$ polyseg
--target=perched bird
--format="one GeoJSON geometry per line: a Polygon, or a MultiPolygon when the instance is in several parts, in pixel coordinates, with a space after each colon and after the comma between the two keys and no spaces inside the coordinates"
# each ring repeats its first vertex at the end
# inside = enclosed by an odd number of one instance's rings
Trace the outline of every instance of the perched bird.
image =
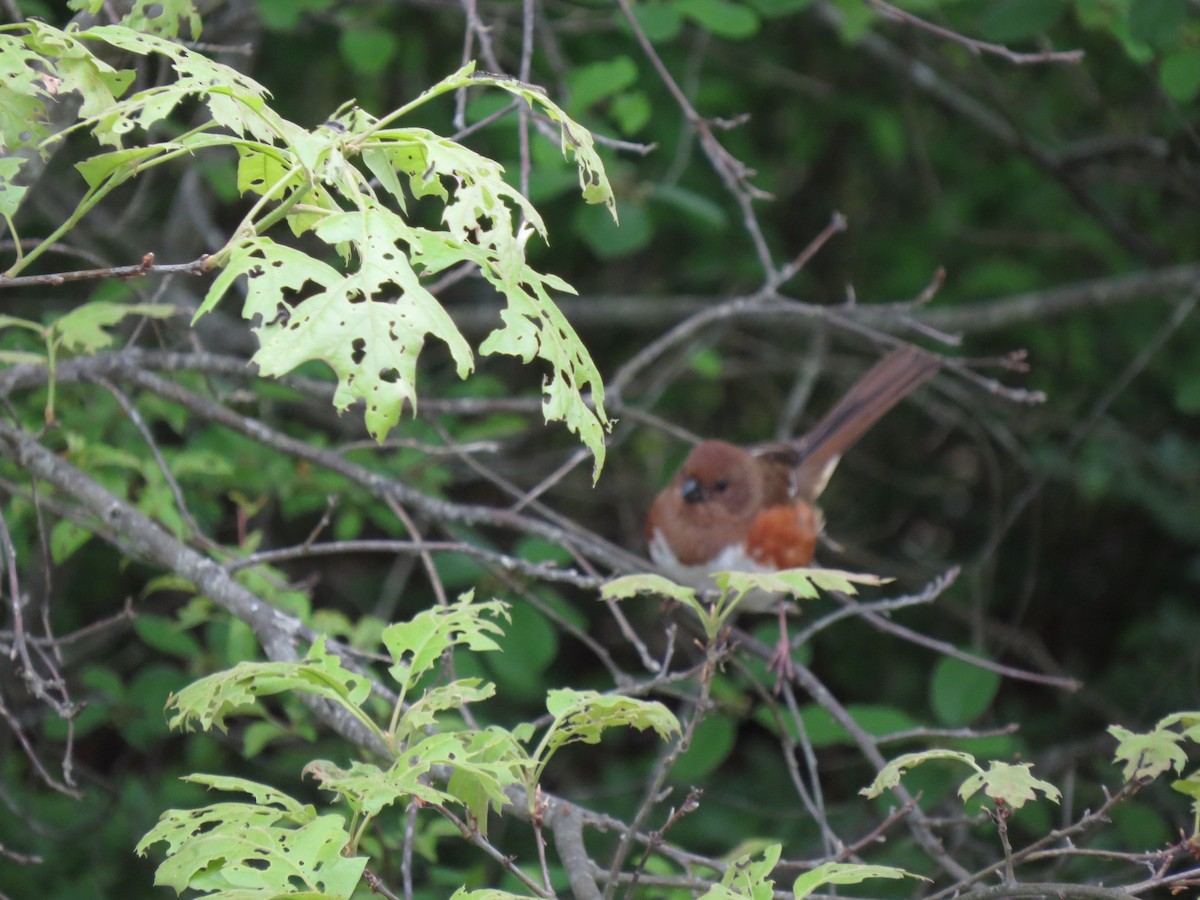
{"type": "MultiPolygon", "coordinates": [[[[712,588],[711,574],[723,570],[765,572],[811,565],[822,522],[816,501],[842,454],[901,399],[932,377],[941,366],[939,359],[907,344],[885,355],[804,437],[791,441],[742,447],[720,440],[706,440],[694,447],[667,486],[658,494],[649,511],[644,531],[652,561],[677,582],[697,588],[712,588]]],[[[744,597],[740,608],[758,612],[778,608],[781,626],[780,640],[769,665],[779,678],[791,677],[792,666],[783,599],[762,592],[744,597]]]]}

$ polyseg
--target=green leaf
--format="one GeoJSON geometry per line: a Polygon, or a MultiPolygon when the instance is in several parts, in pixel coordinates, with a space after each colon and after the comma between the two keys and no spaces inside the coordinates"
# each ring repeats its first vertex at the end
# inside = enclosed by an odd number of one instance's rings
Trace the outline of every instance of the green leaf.
{"type": "Polygon", "coordinates": [[[981,774],[982,771],[971,754],[962,752],[942,749],[929,750],[905,754],[887,763],[870,785],[860,790],[860,795],[870,798],[878,797],[883,791],[898,786],[901,778],[907,770],[931,760],[947,759],[966,764],[981,774]]]}
{"type": "Polygon", "coordinates": [[[267,90],[248,76],[165,38],[137,32],[120,25],[94,27],[77,33],[80,40],[99,41],[140,56],[153,55],[168,61],[177,78],[173,83],[148,89],[133,95],[118,103],[105,103],[93,113],[85,112],[88,121],[93,123],[97,137],[104,143],[119,147],[123,136],[136,128],[146,129],[170,115],[179,104],[189,97],[198,97],[215,121],[242,137],[248,135],[271,144],[279,135],[295,134],[300,130],[284,120],[266,104],[267,90]]]}
{"type": "Polygon", "coordinates": [[[1175,42],[1189,15],[1186,0],[1137,0],[1129,6],[1128,22],[1129,31],[1132,38],[1156,48],[1161,48],[1175,42]]]}
{"type": "Polygon", "coordinates": [[[677,783],[697,784],[707,777],[728,758],[736,745],[737,731],[734,718],[727,716],[710,716],[700,721],[695,730],[692,741],[686,752],[680,756],[671,771],[671,780],[677,783]]]}
{"type": "Polygon", "coordinates": [[[164,319],[179,313],[179,308],[165,304],[126,304],[103,301],[95,301],[76,308],[54,322],[52,328],[64,348],[70,350],[81,350],[88,354],[111,344],[113,336],[106,330],[129,316],[144,316],[157,319],[164,319]]]}
{"type": "Polygon", "coordinates": [[[676,0],[675,6],[685,16],[691,19],[716,36],[736,40],[750,37],[758,31],[760,23],[759,17],[753,8],[745,3],[732,0],[676,0]]]}
{"type": "Polygon", "coordinates": [[[267,897],[302,893],[348,899],[360,880],[367,858],[343,856],[350,839],[341,815],[316,815],[316,811],[269,787],[240,779],[194,776],[190,779],[224,790],[249,791],[256,803],[220,803],[192,810],[168,810],[135,848],[141,856],[155,843],[167,842],[166,860],[156,870],[155,884],[172,887],[177,893],[189,889],[232,898],[267,897]]]}
{"type": "MultiPolygon", "coordinates": [[[[574,158],[578,167],[581,191],[586,202],[604,205],[616,220],[615,200],[603,165],[595,150],[594,141],[590,133],[572,119],[539,88],[524,83],[516,79],[483,73],[474,73],[473,62],[459,70],[422,94],[413,105],[433,96],[470,85],[486,84],[500,88],[524,99],[531,107],[540,108],[541,112],[560,125],[561,147],[565,156],[574,158]]],[[[544,234],[539,220],[534,225],[544,234]]]]}
{"type": "Polygon", "coordinates": [[[400,740],[408,740],[414,733],[433,727],[437,722],[437,713],[447,710],[460,710],[468,704],[484,700],[495,695],[495,686],[475,677],[456,680],[444,685],[429,688],[404,711],[401,728],[396,731],[400,740]]]}
{"type": "Polygon", "coordinates": [[[64,562],[93,537],[93,533],[71,521],[66,519],[58,521],[51,530],[50,541],[51,558],[55,563],[60,565],[64,562]]]}
{"type": "Polygon", "coordinates": [[[498,650],[499,646],[493,636],[503,634],[503,629],[497,620],[508,619],[507,604],[497,600],[474,602],[472,592],[467,592],[450,605],[432,607],[417,614],[410,621],[391,624],[382,632],[382,640],[394,663],[389,672],[400,686],[402,695],[452,647],[465,646],[476,653],[498,650]]]}
{"type": "Polygon", "coordinates": [[[191,0],[136,0],[131,10],[122,20],[121,24],[133,30],[155,34],[170,38],[178,36],[182,24],[186,23],[189,27],[192,39],[198,39],[201,32],[201,20],[191,0]]]}
{"type": "MultiPolygon", "coordinates": [[[[878,704],[849,704],[844,708],[856,724],[870,735],[879,736],[920,727],[923,723],[906,714],[898,707],[878,704]]],[[[846,728],[824,708],[817,704],[808,704],[801,708],[802,721],[808,740],[817,748],[855,743],[846,728]]],[[[760,721],[767,725],[768,718],[760,717],[760,721]]]]}
{"type": "Polygon", "coordinates": [[[95,155],[76,164],[75,168],[84,178],[89,187],[95,188],[108,181],[114,186],[136,175],[142,163],[158,158],[176,146],[167,143],[123,149],[95,155]]]}
{"type": "Polygon", "coordinates": [[[990,41],[1005,42],[1027,39],[1042,34],[1056,24],[1066,10],[1065,0],[999,0],[986,7],[979,19],[979,28],[983,37],[990,41]]]}
{"type": "Polygon", "coordinates": [[[361,74],[370,76],[379,75],[392,63],[398,49],[397,37],[390,31],[381,27],[370,28],[350,28],[341,31],[338,41],[341,56],[348,66],[361,74]]]}
{"type": "Polygon", "coordinates": [[[531,774],[531,783],[536,783],[549,760],[558,749],[573,743],[598,743],[606,730],[613,727],[632,727],[642,730],[652,728],[663,740],[679,732],[681,727],[675,716],[661,703],[633,697],[567,689],[559,689],[548,692],[546,706],[553,719],[533,756],[535,769],[531,774]]]}
{"type": "Polygon", "coordinates": [[[333,268],[298,250],[278,244],[266,237],[256,237],[244,241],[235,246],[225,267],[215,279],[193,319],[193,323],[217,305],[239,276],[247,277],[246,294],[242,315],[248,319],[260,318],[256,328],[262,341],[285,330],[291,318],[294,300],[293,295],[311,283],[319,287],[329,287],[340,281],[342,276],[333,268]]]}
{"type": "Polygon", "coordinates": [[[610,217],[603,214],[599,208],[587,207],[577,209],[572,218],[572,228],[594,254],[602,259],[616,259],[645,249],[653,238],[653,226],[645,206],[641,204],[627,204],[623,209],[623,217],[619,226],[610,217]]]}
{"type": "Polygon", "coordinates": [[[144,643],[160,651],[189,661],[198,658],[202,655],[202,649],[194,637],[180,627],[176,621],[168,617],[143,613],[134,618],[134,629],[144,643]]]}
{"type": "Polygon", "coordinates": [[[498,809],[509,802],[503,787],[519,782],[532,763],[514,733],[495,726],[470,733],[466,740],[467,762],[456,766],[447,784],[447,790],[471,813],[476,828],[486,836],[490,809],[498,809]]]}
{"type": "Polygon", "coordinates": [[[943,657],[936,666],[931,680],[930,699],[933,711],[942,724],[952,727],[959,727],[968,725],[989,708],[1000,686],[1000,678],[998,674],[953,657],[943,657]]]}
{"type": "Polygon", "coordinates": [[[1152,779],[1169,770],[1181,771],[1186,763],[1186,755],[1179,745],[1182,735],[1159,728],[1145,734],[1139,734],[1115,725],[1108,728],[1108,733],[1118,740],[1118,745],[1113,760],[1123,764],[1123,776],[1127,781],[1152,779]]]}
{"type": "Polygon", "coordinates": [[[1014,809],[1019,809],[1027,802],[1034,800],[1039,792],[1057,804],[1061,797],[1059,790],[1051,784],[1033,777],[1031,773],[1031,764],[1011,764],[991,761],[987,772],[979,772],[968,777],[959,788],[959,795],[965,801],[981,788],[987,796],[1014,809]]]}
{"type": "Polygon", "coordinates": [[[725,869],[720,882],[703,895],[700,900],[772,900],[774,882],[770,876],[780,858],[782,846],[777,843],[770,843],[762,849],[761,859],[753,859],[753,853],[746,853],[732,860],[725,869]]]}
{"type": "Polygon", "coordinates": [[[616,123],[622,134],[629,136],[640,132],[651,120],[653,116],[653,110],[650,100],[642,90],[634,90],[616,96],[612,101],[609,107],[609,116],[616,123]]]}
{"type": "MultiPolygon", "coordinates": [[[[682,28],[683,17],[675,2],[659,2],[659,0],[647,0],[633,4],[633,15],[638,25],[652,43],[662,43],[674,39],[682,28]]],[[[618,22],[628,28],[622,17],[618,22]]]]}
{"type": "Polygon", "coordinates": [[[405,401],[416,407],[416,363],[427,333],[443,340],[449,348],[460,377],[465,377],[474,366],[470,347],[439,302],[421,284],[402,245],[418,244],[423,240],[396,216],[369,206],[364,210],[325,217],[315,228],[316,235],[330,243],[346,242],[354,246],[359,257],[359,269],[295,305],[285,326],[266,336],[253,359],[265,376],[282,376],[308,360],[321,359],[335,371],[339,382],[332,402],[340,412],[360,398],[366,402],[366,426],[371,435],[381,441],[397,422],[405,401]]]}
{"type": "Polygon", "coordinates": [[[585,111],[598,102],[617,94],[636,83],[638,74],[636,65],[629,56],[621,55],[608,60],[598,61],[571,69],[566,79],[571,99],[571,108],[579,113],[585,111]]]}
{"type": "MultiPolygon", "coordinates": [[[[26,186],[15,184],[15,178],[25,161],[19,157],[12,157],[0,158],[0,216],[9,217],[15,216],[27,190],[26,186]]],[[[0,90],[0,102],[3,102],[3,92],[0,90]]]]}
{"type": "Polygon", "coordinates": [[[651,199],[687,216],[708,228],[720,229],[729,227],[729,221],[722,207],[708,196],[677,185],[667,184],[658,184],[651,187],[648,195],[651,199]]]}
{"type": "Polygon", "coordinates": [[[873,575],[818,568],[797,568],[769,573],[737,572],[716,573],[715,580],[719,588],[729,591],[736,595],[743,595],[753,590],[785,595],[801,599],[817,598],[819,590],[836,591],[852,595],[857,593],[857,585],[880,585],[892,580],[873,575]]]}
{"type": "Polygon", "coordinates": [[[1161,719],[1155,726],[1155,730],[1164,730],[1179,725],[1183,727],[1183,737],[1195,741],[1200,740],[1200,734],[1196,733],[1197,726],[1200,726],[1200,711],[1183,711],[1170,714],[1161,719]]]}
{"type": "Polygon", "coordinates": [[[812,0],[747,0],[764,18],[774,18],[792,14],[800,11],[811,5],[812,0]]]}
{"type": "Polygon", "coordinates": [[[370,679],[345,670],[337,658],[327,653],[322,639],[312,646],[303,662],[242,662],[231,668],[202,678],[168,698],[168,707],[176,710],[169,723],[172,728],[190,729],[197,725],[206,730],[214,727],[225,732],[225,718],[255,704],[260,697],[291,691],[319,696],[341,705],[376,733],[378,728],[359,708],[370,693],[370,679]]]}
{"type": "Polygon", "coordinates": [[[1200,96],[1200,48],[1186,47],[1174,51],[1164,56],[1159,64],[1159,79],[1165,91],[1178,103],[1189,103],[1200,96]]]}
{"type": "Polygon", "coordinates": [[[344,769],[322,759],[305,766],[305,773],[315,779],[323,789],[340,794],[357,814],[373,817],[392,804],[417,802],[440,805],[460,803],[472,809],[481,825],[485,825],[489,808],[498,808],[508,802],[504,792],[505,787],[518,783],[526,764],[525,756],[511,736],[498,728],[480,732],[450,732],[430,734],[406,748],[388,768],[356,761],[344,769]],[[453,769],[451,784],[444,790],[433,785],[429,775],[434,768],[453,769]]]}
{"type": "Polygon", "coordinates": [[[683,586],[657,574],[646,573],[618,577],[602,585],[599,596],[603,599],[613,599],[617,600],[628,599],[639,594],[648,593],[682,602],[695,601],[697,592],[692,588],[683,586]]]}
{"type": "Polygon", "coordinates": [[[897,879],[907,877],[928,881],[928,879],[899,868],[889,866],[849,863],[827,862],[798,877],[793,884],[793,895],[798,900],[808,896],[819,887],[831,884],[843,885],[860,883],[865,880],[875,878],[897,879]]]}

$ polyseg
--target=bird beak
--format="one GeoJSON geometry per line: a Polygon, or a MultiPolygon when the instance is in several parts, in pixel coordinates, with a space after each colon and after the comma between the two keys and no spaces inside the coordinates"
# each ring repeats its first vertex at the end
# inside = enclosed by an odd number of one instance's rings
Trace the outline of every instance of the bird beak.
{"type": "Polygon", "coordinates": [[[681,487],[682,498],[689,504],[693,504],[701,502],[705,499],[705,494],[698,480],[694,477],[688,477],[683,483],[681,487]]]}

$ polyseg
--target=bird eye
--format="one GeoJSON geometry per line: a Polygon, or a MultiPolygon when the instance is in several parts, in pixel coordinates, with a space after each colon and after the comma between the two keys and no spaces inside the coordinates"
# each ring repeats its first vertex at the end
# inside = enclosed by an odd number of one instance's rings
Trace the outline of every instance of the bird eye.
{"type": "Polygon", "coordinates": [[[729,481],[725,479],[720,479],[713,483],[713,490],[718,493],[724,492],[729,486],[729,481]]]}

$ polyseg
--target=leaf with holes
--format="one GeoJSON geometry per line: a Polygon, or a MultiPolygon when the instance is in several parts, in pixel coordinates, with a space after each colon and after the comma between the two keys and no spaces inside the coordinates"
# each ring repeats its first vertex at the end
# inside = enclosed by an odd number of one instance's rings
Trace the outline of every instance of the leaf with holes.
{"type": "Polygon", "coordinates": [[[343,668],[338,658],[329,654],[322,639],[312,646],[303,662],[242,662],[230,669],[214,673],[193,683],[168,698],[168,707],[176,710],[169,723],[172,728],[190,728],[196,725],[206,730],[215,727],[224,732],[226,717],[253,705],[261,697],[292,691],[322,697],[341,706],[374,732],[379,730],[360,708],[370,694],[370,680],[343,668]]]}
{"type": "Polygon", "coordinates": [[[139,127],[145,129],[167,117],[187,97],[196,97],[207,106],[214,121],[240,136],[251,135],[261,141],[271,143],[277,138],[287,139],[302,134],[303,130],[284,119],[266,104],[267,90],[248,76],[167,39],[137,32],[120,25],[94,27],[78,33],[80,39],[99,41],[140,56],[153,55],[169,60],[177,81],[143,90],[89,117],[85,121],[94,125],[97,138],[118,148],[124,135],[139,127]]]}
{"type": "Polygon", "coordinates": [[[456,646],[465,646],[476,653],[501,649],[493,636],[503,635],[503,629],[497,620],[502,618],[508,620],[507,604],[497,600],[473,602],[473,592],[467,592],[451,605],[431,607],[417,614],[410,621],[391,624],[382,632],[382,641],[395,664],[388,671],[400,686],[401,698],[420,677],[433,667],[446,651],[456,646]]]}
{"type": "Polygon", "coordinates": [[[534,754],[531,784],[536,783],[550,758],[561,747],[574,743],[598,743],[606,730],[613,727],[634,727],[641,731],[651,727],[663,740],[680,731],[680,725],[676,717],[660,702],[587,690],[558,689],[548,692],[546,706],[553,719],[534,754]]]}
{"type": "Polygon", "coordinates": [[[215,279],[193,319],[193,323],[217,305],[239,276],[247,276],[246,296],[242,316],[248,319],[261,318],[256,328],[261,342],[285,329],[293,311],[296,295],[310,283],[318,287],[327,288],[339,282],[343,276],[335,269],[299,250],[281,245],[266,237],[255,237],[244,241],[234,247],[226,265],[215,279]]]}
{"type": "Polygon", "coordinates": [[[465,377],[474,368],[472,351],[444,309],[420,282],[407,257],[408,247],[420,238],[399,217],[370,205],[366,210],[328,216],[314,228],[318,236],[330,243],[345,242],[353,246],[359,262],[358,269],[300,303],[294,309],[286,327],[265,338],[254,359],[265,376],[281,375],[314,358],[324,361],[337,373],[338,383],[332,403],[341,412],[360,398],[366,402],[366,426],[371,435],[381,441],[397,422],[406,401],[416,408],[416,362],[429,333],[445,342],[455,362],[459,377],[465,377]]]}
{"type": "Polygon", "coordinates": [[[367,858],[342,855],[350,840],[344,819],[338,815],[317,815],[315,810],[269,787],[238,779],[208,780],[201,776],[191,779],[223,789],[250,792],[255,803],[224,802],[192,810],[168,810],[138,844],[135,851],[144,856],[150,846],[164,841],[167,845],[166,858],[156,871],[154,884],[172,887],[178,893],[191,888],[206,897],[267,898],[298,893],[333,898],[349,898],[360,880],[367,858]]]}
{"type": "Polygon", "coordinates": [[[666,597],[680,602],[695,601],[696,591],[692,588],[680,585],[662,576],[650,573],[644,573],[618,577],[601,586],[600,595],[601,599],[614,599],[619,600],[628,599],[639,594],[648,593],[666,597]]]}

